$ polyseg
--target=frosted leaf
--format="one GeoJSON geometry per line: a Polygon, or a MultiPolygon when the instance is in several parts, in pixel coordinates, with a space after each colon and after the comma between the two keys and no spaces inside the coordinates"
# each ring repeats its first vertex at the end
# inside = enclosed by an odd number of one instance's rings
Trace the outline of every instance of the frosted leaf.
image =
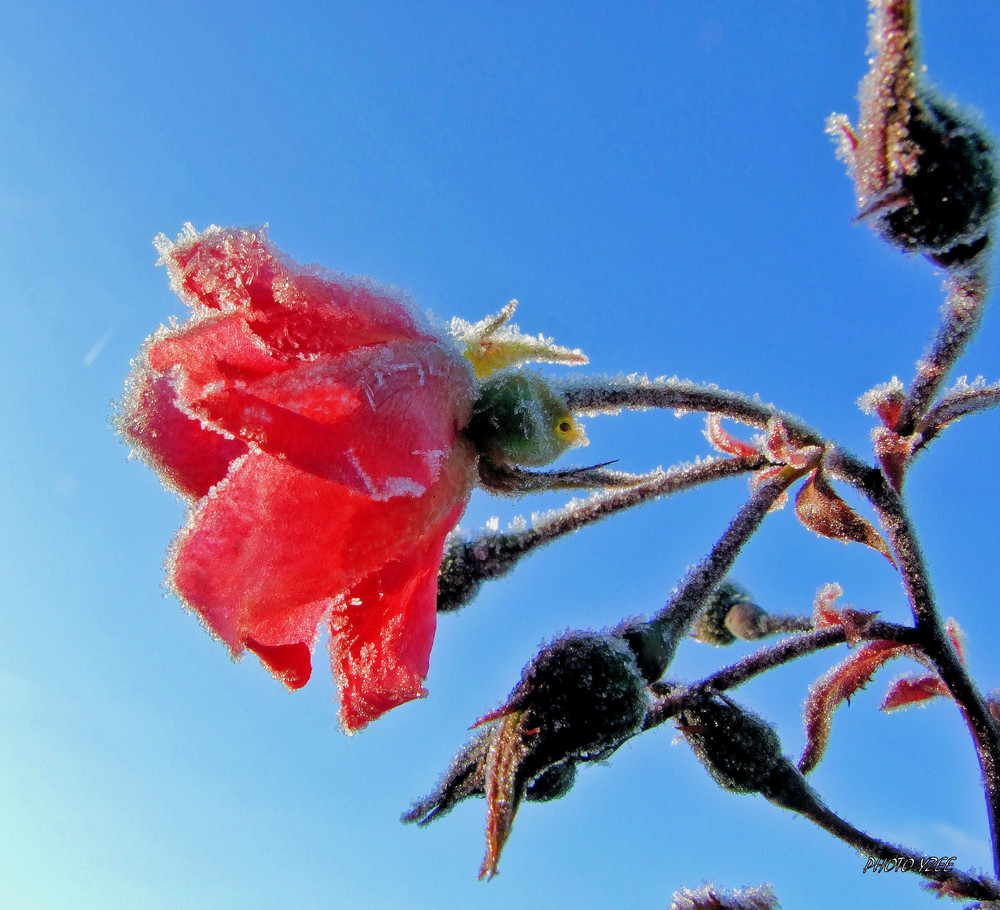
{"type": "Polygon", "coordinates": [[[509,366],[530,362],[564,363],[574,365],[588,363],[588,358],[579,350],[560,346],[542,335],[532,336],[521,332],[517,326],[509,322],[517,306],[517,300],[512,300],[500,313],[472,324],[457,317],[452,319],[449,330],[451,336],[463,350],[463,354],[473,365],[477,378],[482,379],[509,366]]]}

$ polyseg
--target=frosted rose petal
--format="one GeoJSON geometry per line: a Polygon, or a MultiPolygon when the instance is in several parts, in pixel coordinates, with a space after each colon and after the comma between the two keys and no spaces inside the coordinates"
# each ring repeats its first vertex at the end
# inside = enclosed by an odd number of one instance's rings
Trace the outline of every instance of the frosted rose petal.
{"type": "Polygon", "coordinates": [[[396,495],[420,495],[436,480],[442,463],[471,410],[472,382],[468,366],[435,342],[395,342],[310,362],[252,384],[222,386],[191,406],[209,422],[267,452],[284,458],[290,464],[381,500],[396,495]]]}
{"type": "Polygon", "coordinates": [[[130,380],[133,384],[126,402],[121,421],[121,430],[127,441],[141,452],[167,485],[188,498],[199,499],[226,476],[232,461],[246,453],[248,447],[242,441],[231,439],[203,426],[201,422],[186,415],[177,407],[175,385],[167,378],[140,372],[130,380]]]}
{"type": "Polygon", "coordinates": [[[300,652],[286,654],[288,667],[278,651],[263,652],[261,648],[300,644],[311,650],[316,640],[316,629],[334,598],[345,594],[371,573],[423,546],[428,534],[444,521],[449,531],[462,512],[473,484],[474,454],[464,443],[457,446],[444,465],[439,481],[423,497],[395,497],[383,503],[261,453],[251,453],[235,466],[226,480],[198,505],[174,545],[170,568],[171,581],[178,594],[237,655],[250,643],[277,675],[288,681],[285,670],[292,670],[292,677],[302,676],[300,652]]]}
{"type": "Polygon", "coordinates": [[[437,576],[441,561],[445,536],[460,516],[462,509],[457,509],[434,534],[423,540],[418,547],[360,582],[331,614],[331,661],[341,700],[340,720],[345,730],[353,733],[395,706],[426,695],[423,683],[427,673],[436,624],[437,576]]]}
{"type": "Polygon", "coordinates": [[[364,345],[399,339],[431,338],[423,319],[398,293],[313,266],[302,266],[288,258],[269,242],[263,229],[212,228],[198,235],[191,231],[172,243],[164,237],[158,242],[174,290],[191,305],[242,313],[269,347],[289,359],[320,353],[335,353],[364,345]]]}

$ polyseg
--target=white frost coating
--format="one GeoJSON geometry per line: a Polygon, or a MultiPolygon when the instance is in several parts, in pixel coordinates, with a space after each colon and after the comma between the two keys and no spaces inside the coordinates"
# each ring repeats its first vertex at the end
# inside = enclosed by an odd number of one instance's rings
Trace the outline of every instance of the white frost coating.
{"type": "Polygon", "coordinates": [[[381,501],[400,496],[406,496],[417,497],[421,496],[426,492],[427,488],[411,478],[403,477],[392,477],[386,479],[383,492],[372,497],[381,501]]]}
{"type": "Polygon", "coordinates": [[[955,383],[950,392],[960,392],[971,391],[984,388],[988,385],[985,378],[982,374],[978,376],[970,383],[964,374],[956,379],[955,383]]]}
{"type": "Polygon", "coordinates": [[[773,888],[769,882],[759,886],[728,890],[719,889],[708,883],[697,889],[685,888],[675,893],[667,910],[697,910],[702,907],[716,907],[720,910],[780,910],[773,888]]]}
{"type": "Polygon", "coordinates": [[[529,526],[527,521],[522,515],[517,515],[508,523],[508,532],[520,534],[527,530],[529,526]]]}
{"type": "Polygon", "coordinates": [[[349,448],[344,452],[347,458],[355,469],[365,488],[368,495],[376,501],[384,501],[399,496],[408,496],[417,497],[423,495],[428,488],[409,477],[387,477],[381,486],[377,485],[362,467],[360,462],[353,449],[349,448]]]}
{"type": "MultiPolygon", "coordinates": [[[[163,233],[158,234],[152,243],[159,254],[157,265],[167,265],[172,290],[186,303],[198,308],[203,307],[196,297],[182,287],[183,274],[172,263],[170,257],[175,251],[188,249],[196,243],[221,235],[237,235],[244,232],[255,234],[263,240],[270,255],[294,274],[309,276],[341,287],[349,291],[360,290],[389,305],[391,309],[402,309],[420,332],[452,343],[447,332],[417,304],[409,293],[395,285],[380,283],[368,276],[360,275],[350,276],[314,263],[298,263],[274,246],[267,234],[268,224],[249,228],[222,228],[214,224],[199,233],[188,221],[174,242],[163,233]]],[[[232,305],[223,300],[222,312],[232,311],[232,305]]]]}
{"type": "Polygon", "coordinates": [[[478,375],[485,376],[511,365],[530,362],[584,364],[590,362],[581,350],[556,345],[552,339],[540,334],[536,336],[525,334],[514,324],[509,321],[518,304],[516,299],[510,301],[499,313],[474,323],[470,323],[458,317],[452,317],[447,330],[452,339],[474,364],[486,368],[478,375]]]}
{"type": "Polygon", "coordinates": [[[361,388],[367,398],[371,411],[376,412],[376,405],[373,391],[369,382],[361,381],[361,388]]]}
{"type": "Polygon", "coordinates": [[[866,414],[874,414],[879,406],[894,396],[901,395],[904,391],[903,383],[894,375],[891,380],[874,387],[862,395],[857,401],[859,408],[866,414]]]}
{"type": "Polygon", "coordinates": [[[376,498],[376,487],[372,480],[363,468],[360,461],[352,448],[348,448],[345,452],[346,457],[355,469],[365,486],[368,493],[372,498],[376,498]]]}

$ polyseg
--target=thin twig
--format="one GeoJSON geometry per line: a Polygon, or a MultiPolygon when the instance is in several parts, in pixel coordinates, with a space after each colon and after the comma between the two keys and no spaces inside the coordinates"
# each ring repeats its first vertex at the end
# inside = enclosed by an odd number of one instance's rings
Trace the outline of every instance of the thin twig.
{"type": "Polygon", "coordinates": [[[943,396],[918,424],[917,429],[919,440],[913,447],[912,456],[921,451],[948,425],[965,416],[1000,406],[1000,382],[987,386],[974,386],[953,391],[943,396]]]}
{"type": "Polygon", "coordinates": [[[795,810],[834,836],[868,857],[877,857],[882,860],[901,860],[906,866],[905,871],[909,871],[946,886],[954,894],[969,898],[991,901],[1000,899],[1000,889],[996,882],[983,877],[975,877],[960,871],[938,869],[937,862],[932,862],[930,857],[907,848],[886,842],[874,837],[855,827],[839,816],[817,798],[814,803],[809,803],[795,810]]]}
{"type": "Polygon", "coordinates": [[[639,665],[646,679],[652,682],[659,678],[671,661],[679,643],[690,631],[706,600],[728,573],[741,549],[757,530],[770,509],[802,472],[787,468],[757,488],[732,521],[706,558],[690,571],[685,580],[663,608],[648,621],[628,624],[620,631],[637,655],[639,665]]]}
{"type": "Polygon", "coordinates": [[[714,458],[699,463],[651,473],[650,479],[633,486],[595,495],[584,501],[573,503],[536,520],[532,526],[522,531],[486,532],[467,540],[459,537],[449,540],[439,576],[438,612],[449,612],[461,608],[473,598],[484,581],[504,575],[524,556],[541,546],[592,523],[648,501],[691,489],[700,485],[758,470],[768,463],[765,456],[757,454],[730,458],[714,458]]]}
{"type": "MultiPolygon", "coordinates": [[[[735,663],[688,686],[681,693],[669,685],[650,706],[642,730],[650,729],[661,724],[677,713],[684,693],[704,690],[723,691],[740,686],[756,676],[815,652],[844,643],[848,639],[844,626],[832,626],[794,635],[764,647],[735,663]]],[[[858,641],[889,640],[912,644],[917,639],[914,628],[876,620],[857,632],[858,641]]],[[[653,686],[652,691],[657,694],[657,687],[653,686]]]]}
{"type": "Polygon", "coordinates": [[[967,272],[952,273],[947,282],[948,292],[942,315],[942,322],[931,348],[917,363],[917,370],[894,430],[902,437],[909,436],[929,410],[934,399],[958,358],[979,326],[985,300],[988,293],[988,281],[982,269],[974,269],[967,272]]]}
{"type": "Polygon", "coordinates": [[[558,381],[558,387],[574,413],[591,414],[612,412],[622,409],[669,409],[681,412],[695,412],[716,413],[762,430],[766,429],[772,417],[780,417],[793,441],[799,445],[822,445],[822,436],[798,418],[743,394],[720,389],[714,386],[675,379],[650,379],[640,376],[626,376],[598,381],[591,377],[571,377],[558,381]]]}

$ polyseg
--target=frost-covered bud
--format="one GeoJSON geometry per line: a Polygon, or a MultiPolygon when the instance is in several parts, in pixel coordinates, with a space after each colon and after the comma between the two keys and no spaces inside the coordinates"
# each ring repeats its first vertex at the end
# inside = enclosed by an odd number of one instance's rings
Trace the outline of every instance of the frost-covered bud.
{"type": "MultiPolygon", "coordinates": [[[[707,644],[722,646],[732,644],[739,636],[728,626],[727,619],[734,607],[741,605],[755,607],[748,592],[737,584],[730,582],[723,582],[712,594],[695,623],[692,634],[695,639],[707,644]]],[[[760,607],[755,608],[761,612],[760,607]]]]}
{"type": "Polygon", "coordinates": [[[993,147],[982,125],[966,112],[923,88],[914,100],[908,125],[910,141],[914,148],[914,164],[900,174],[898,196],[904,203],[898,206],[889,206],[875,217],[874,224],[885,240],[905,251],[924,253],[944,266],[961,265],[975,257],[987,245],[997,201],[997,170],[993,147]]]}
{"type": "Polygon", "coordinates": [[[539,802],[555,800],[567,794],[575,782],[577,767],[577,763],[573,760],[568,760],[563,763],[551,766],[534,780],[529,786],[525,794],[525,800],[539,802]]]}
{"type": "Polygon", "coordinates": [[[414,805],[402,820],[425,824],[444,814],[469,795],[487,797],[487,849],[480,876],[492,876],[522,800],[540,802],[560,798],[572,788],[578,763],[604,759],[641,728],[649,702],[648,689],[629,644],[613,633],[571,632],[542,649],[522,672],[521,680],[503,705],[480,719],[478,735],[459,753],[434,792],[414,805]]]}
{"type": "Polygon", "coordinates": [[[680,713],[677,724],[698,758],[719,786],[734,793],[760,793],[775,804],[794,810],[814,804],[815,798],[810,787],[793,763],[782,754],[780,739],[773,727],[756,715],[720,695],[706,694],[698,703],[680,713]]]}
{"type": "Polygon", "coordinates": [[[633,652],[618,636],[574,631],[546,646],[522,672],[522,678],[506,703],[512,709],[522,708],[528,712],[528,723],[539,731],[534,761],[546,767],[566,757],[588,760],[606,755],[638,730],[645,716],[649,701],[645,680],[639,671],[633,652]]]}
{"type": "Polygon", "coordinates": [[[541,466],[552,462],[571,447],[586,444],[586,435],[561,396],[540,376],[529,371],[519,370],[500,372],[481,384],[471,420],[465,430],[466,436],[472,441],[480,455],[499,465],[541,466]]]}
{"type": "Polygon", "coordinates": [[[754,603],[747,601],[742,601],[733,605],[727,614],[725,621],[726,628],[737,638],[744,641],[756,641],[775,631],[773,619],[769,613],[754,603]]]}
{"type": "Polygon", "coordinates": [[[860,87],[860,118],[855,129],[843,115],[834,115],[828,122],[828,132],[837,139],[840,156],[846,161],[856,187],[860,213],[887,242],[907,252],[919,252],[945,267],[966,269],[990,243],[991,224],[997,204],[997,168],[992,143],[978,120],[926,87],[916,51],[918,43],[914,3],[895,0],[870,0],[870,68],[860,87]]]}

